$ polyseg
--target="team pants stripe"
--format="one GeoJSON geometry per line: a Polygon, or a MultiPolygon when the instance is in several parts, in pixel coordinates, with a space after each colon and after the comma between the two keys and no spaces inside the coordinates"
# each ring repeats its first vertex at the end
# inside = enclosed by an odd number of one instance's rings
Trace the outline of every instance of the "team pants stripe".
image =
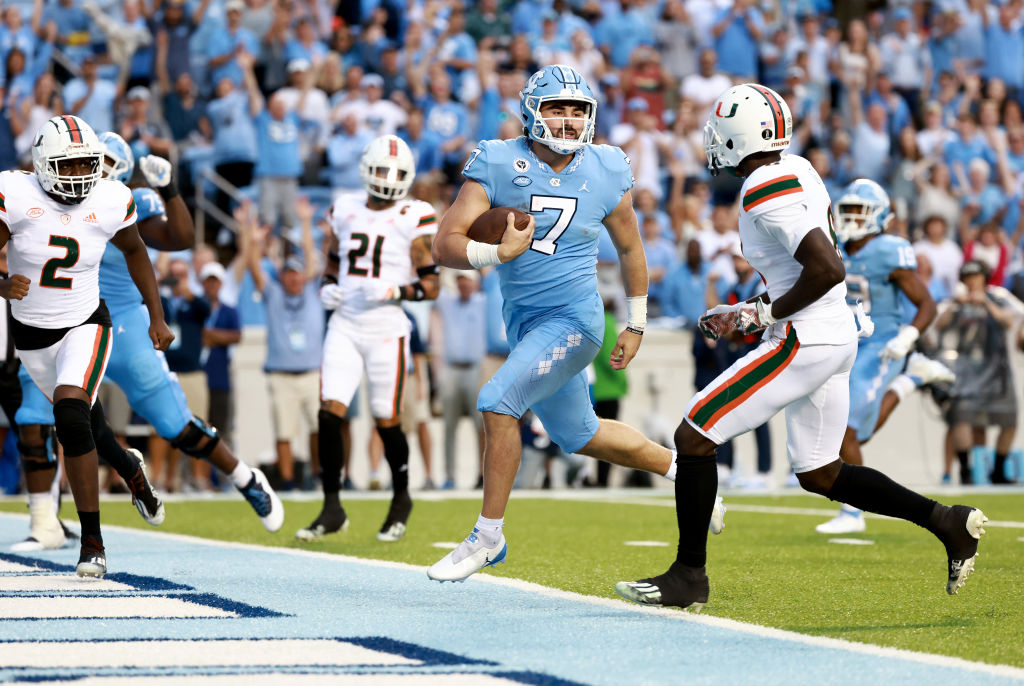
{"type": "Polygon", "coordinates": [[[396,387],[393,403],[393,417],[397,417],[401,411],[402,405],[402,396],[404,388],[404,382],[406,371],[405,346],[405,338],[401,337],[398,341],[398,357],[396,387]]]}
{"type": "Polygon", "coordinates": [[[99,326],[97,332],[92,356],[92,360],[86,372],[83,382],[83,388],[91,397],[94,393],[99,381],[102,377],[102,372],[107,360],[107,350],[109,343],[110,328],[105,326],[99,326]]]}
{"type": "Polygon", "coordinates": [[[793,360],[799,348],[799,342],[791,324],[787,324],[787,337],[770,351],[741,369],[721,387],[694,406],[689,415],[691,421],[706,431],[711,429],[723,416],[743,402],[781,373],[793,360]]]}

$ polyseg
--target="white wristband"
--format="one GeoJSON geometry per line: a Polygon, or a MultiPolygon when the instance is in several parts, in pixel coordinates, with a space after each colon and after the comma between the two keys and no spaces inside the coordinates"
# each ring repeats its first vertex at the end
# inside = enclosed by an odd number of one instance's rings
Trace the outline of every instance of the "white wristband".
{"type": "Polygon", "coordinates": [[[467,245],[466,252],[468,261],[475,269],[501,264],[498,254],[498,244],[486,244],[478,241],[470,240],[467,245]]]}
{"type": "Polygon", "coordinates": [[[643,332],[647,322],[647,307],[648,295],[643,296],[626,297],[627,321],[627,327],[643,332]]]}

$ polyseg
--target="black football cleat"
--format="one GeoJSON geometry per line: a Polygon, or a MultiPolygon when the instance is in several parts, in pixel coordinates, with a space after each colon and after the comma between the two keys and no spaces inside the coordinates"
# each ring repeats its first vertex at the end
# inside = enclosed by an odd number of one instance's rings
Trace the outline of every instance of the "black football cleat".
{"type": "Polygon", "coordinates": [[[949,507],[938,505],[941,510],[933,514],[934,524],[930,527],[944,544],[947,553],[948,575],[946,589],[948,594],[955,595],[965,583],[968,576],[973,572],[980,538],[985,532],[983,526],[988,520],[980,509],[962,505],[956,505],[949,507]]]}
{"type": "Polygon", "coordinates": [[[633,582],[618,582],[615,587],[616,592],[625,599],[641,604],[656,606],[675,606],[683,608],[690,608],[697,612],[707,603],[709,595],[709,583],[705,567],[694,568],[675,562],[665,574],[633,582]]]}
{"type": "Polygon", "coordinates": [[[404,536],[408,519],[412,508],[412,500],[407,490],[403,492],[394,494],[386,519],[377,535],[377,540],[385,542],[397,542],[404,536]]]}

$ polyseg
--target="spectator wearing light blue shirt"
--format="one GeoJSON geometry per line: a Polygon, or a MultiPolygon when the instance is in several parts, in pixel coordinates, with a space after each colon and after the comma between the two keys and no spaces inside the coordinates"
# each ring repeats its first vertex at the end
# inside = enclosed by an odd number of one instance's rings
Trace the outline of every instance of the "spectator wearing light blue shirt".
{"type": "Polygon", "coordinates": [[[1024,86],[1024,30],[1017,20],[1017,8],[1010,4],[1005,4],[998,9],[998,24],[989,24],[985,32],[985,51],[986,59],[982,74],[986,79],[1000,78],[1006,86],[1009,98],[1018,99],[1024,86]]]}
{"type": "Polygon", "coordinates": [[[259,53],[259,42],[250,31],[241,26],[242,12],[245,7],[244,0],[228,0],[225,4],[227,24],[224,30],[215,32],[210,38],[207,48],[208,65],[211,75],[211,81],[218,85],[222,79],[228,78],[237,85],[241,85],[243,78],[243,69],[238,60],[239,53],[244,52],[254,55],[259,53]]]}
{"type": "Polygon", "coordinates": [[[328,142],[326,153],[328,164],[328,174],[330,186],[336,195],[343,193],[356,191],[362,188],[359,171],[359,161],[366,146],[372,139],[371,134],[359,130],[358,121],[354,113],[349,113],[342,120],[341,126],[328,142]]]}
{"type": "Polygon", "coordinates": [[[303,59],[318,68],[328,51],[327,46],[321,41],[316,38],[315,30],[311,17],[304,16],[298,20],[295,26],[293,38],[289,39],[285,45],[284,54],[284,63],[297,59],[303,59]]]}
{"type": "Polygon", "coordinates": [[[887,174],[891,140],[888,128],[888,117],[885,106],[877,102],[863,107],[861,92],[856,88],[849,88],[848,95],[849,117],[853,131],[851,148],[852,160],[851,174],[855,178],[884,179],[887,174]]]}
{"type": "Polygon", "coordinates": [[[710,264],[702,259],[700,243],[694,239],[687,244],[685,261],[668,274],[665,279],[662,309],[665,316],[682,317],[685,327],[696,333],[698,320],[706,310],[706,289],[711,268],[710,264]]]}
{"type": "MultiPolygon", "coordinates": [[[[41,23],[45,25],[52,21],[56,24],[58,33],[57,42],[61,47],[63,52],[74,62],[81,64],[82,60],[93,52],[90,43],[90,31],[92,27],[92,20],[76,0],[58,0],[58,3],[50,4],[43,13],[41,23]]],[[[97,128],[93,121],[87,120],[97,130],[110,130],[97,128]]]]}
{"type": "MultiPolygon", "coordinates": [[[[22,24],[22,15],[17,6],[8,6],[3,12],[3,23],[0,27],[0,64],[5,64],[11,50],[17,48],[22,52],[25,60],[24,72],[43,71],[48,67],[50,52],[52,48],[52,37],[48,40],[40,40],[31,28],[22,24]],[[47,45],[47,54],[38,56],[44,63],[40,66],[35,66],[37,50],[41,50],[47,45]]],[[[6,81],[6,71],[0,76],[6,81]]]]}
{"type": "Polygon", "coordinates": [[[516,4],[512,14],[512,35],[532,35],[540,32],[541,18],[546,10],[550,9],[551,5],[550,0],[522,0],[516,4]]]}
{"type": "Polygon", "coordinates": [[[757,74],[758,43],[764,30],[764,21],[760,11],[755,8],[751,0],[735,0],[732,8],[721,10],[715,20],[712,30],[714,46],[719,58],[718,65],[719,70],[735,78],[754,79],[757,74]]]}
{"type": "Polygon", "coordinates": [[[433,133],[424,129],[424,115],[422,109],[414,107],[409,113],[405,127],[398,132],[398,136],[408,144],[413,156],[416,166],[416,174],[419,176],[440,171],[442,166],[442,157],[440,149],[441,140],[433,133]]]}
{"type": "Polygon", "coordinates": [[[977,122],[974,115],[969,112],[963,112],[958,116],[955,136],[943,146],[942,157],[952,173],[953,188],[962,188],[966,182],[965,175],[969,166],[973,159],[984,159],[991,166],[996,164],[997,158],[995,153],[978,130],[977,122]]]}
{"type": "MultiPolygon", "coordinates": [[[[254,164],[257,158],[257,134],[253,121],[249,94],[244,89],[236,87],[230,78],[226,77],[217,84],[216,98],[207,105],[206,113],[213,132],[213,159],[216,172],[236,187],[244,187],[250,185],[252,181],[254,164]]],[[[231,214],[231,197],[218,189],[217,205],[223,212],[231,214]]]]}
{"type": "Polygon", "coordinates": [[[1007,199],[1001,190],[994,184],[990,182],[991,166],[983,159],[977,158],[970,161],[967,174],[968,178],[968,186],[960,201],[963,208],[962,216],[974,227],[984,225],[1001,214],[1007,204],[1007,199]]]}
{"type": "Polygon", "coordinates": [[[472,76],[476,65],[477,55],[477,48],[474,40],[465,30],[465,16],[463,11],[457,8],[452,11],[449,17],[446,31],[438,40],[439,45],[436,55],[436,62],[445,67],[453,83],[461,89],[465,76],[472,76]]]}
{"type": "Polygon", "coordinates": [[[674,271],[678,263],[676,247],[671,241],[665,239],[661,234],[661,228],[656,216],[649,214],[644,217],[642,227],[643,243],[648,265],[649,283],[648,294],[652,305],[653,315],[657,316],[662,309],[665,298],[667,276],[674,271]]]}
{"type": "Polygon", "coordinates": [[[434,133],[440,139],[446,174],[452,179],[456,178],[464,159],[463,149],[469,132],[469,114],[465,106],[451,99],[451,80],[445,71],[437,70],[432,75],[430,81],[430,94],[423,104],[426,120],[426,129],[434,133]]]}
{"type": "Polygon", "coordinates": [[[90,124],[96,131],[109,131],[114,129],[113,106],[119,90],[118,86],[112,81],[98,77],[96,57],[91,54],[83,59],[81,66],[81,76],[72,80],[65,84],[63,96],[68,113],[80,117],[90,124]]]}
{"type": "MultiPolygon", "coordinates": [[[[653,18],[643,10],[635,0],[621,0],[619,12],[606,14],[595,30],[595,41],[608,58],[612,66],[620,69],[628,66],[634,49],[640,45],[653,46],[655,41],[654,22],[653,18]]],[[[755,70],[751,73],[756,74],[756,47],[755,50],[755,70]]]]}

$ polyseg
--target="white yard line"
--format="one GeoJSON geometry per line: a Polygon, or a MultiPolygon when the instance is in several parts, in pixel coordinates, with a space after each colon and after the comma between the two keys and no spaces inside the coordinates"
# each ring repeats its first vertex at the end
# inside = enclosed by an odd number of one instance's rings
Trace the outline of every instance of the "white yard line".
{"type": "MultiPolygon", "coordinates": [[[[997,665],[971,661],[965,659],[855,642],[837,638],[814,636],[718,617],[695,614],[664,608],[642,606],[614,599],[584,595],[520,580],[478,573],[469,579],[467,583],[487,583],[557,599],[572,601],[615,610],[655,615],[673,620],[691,622],[766,638],[881,657],[899,659],[930,665],[954,668],[1024,680],[1024,669],[1006,665],[997,665]]],[[[167,533],[106,524],[105,528],[126,533],[170,539],[198,545],[254,551],[268,551],[302,557],[339,560],[355,564],[425,573],[424,567],[398,562],[369,559],[330,553],[232,542],[216,541],[188,535],[167,533]]],[[[0,513],[4,517],[27,519],[27,515],[0,513]]],[[[609,578],[609,587],[616,581],[609,578]]]]}

